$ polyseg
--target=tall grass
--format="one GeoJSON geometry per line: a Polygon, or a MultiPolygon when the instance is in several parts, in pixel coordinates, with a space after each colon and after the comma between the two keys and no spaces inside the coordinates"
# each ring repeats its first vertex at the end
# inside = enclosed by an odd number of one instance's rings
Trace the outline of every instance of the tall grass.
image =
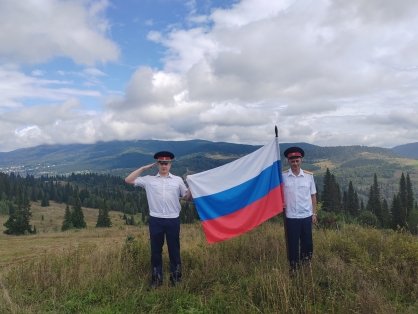
{"type": "MultiPolygon", "coordinates": [[[[120,241],[89,242],[85,245],[72,245],[52,252],[47,250],[28,262],[13,265],[3,272],[2,282],[10,297],[9,302],[0,296],[0,312],[21,313],[325,313],[418,313],[418,238],[408,234],[377,230],[348,225],[339,230],[314,230],[314,258],[311,266],[306,266],[294,276],[289,276],[282,226],[277,223],[265,223],[254,231],[242,236],[219,244],[209,245],[205,243],[200,225],[183,225],[181,237],[184,280],[179,286],[169,287],[167,272],[163,286],[155,290],[149,288],[150,253],[146,227],[140,227],[120,241]]],[[[164,250],[165,271],[168,269],[168,257],[164,250]]],[[[86,236],[94,230],[85,230],[86,236]]],[[[77,235],[80,242],[84,238],[77,235]]]]}

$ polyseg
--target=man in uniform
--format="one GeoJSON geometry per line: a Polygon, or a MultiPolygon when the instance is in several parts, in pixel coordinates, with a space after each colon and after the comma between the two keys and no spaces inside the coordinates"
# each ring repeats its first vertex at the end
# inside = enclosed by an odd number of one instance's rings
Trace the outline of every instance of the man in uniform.
{"type": "Polygon", "coordinates": [[[291,169],[282,173],[284,185],[285,213],[286,219],[288,255],[291,272],[294,272],[301,263],[310,263],[313,252],[312,227],[312,223],[317,223],[316,210],[316,187],[312,173],[301,169],[302,158],[304,157],[304,151],[299,147],[290,147],[284,151],[284,155],[287,159],[291,169]]]}
{"type": "Polygon", "coordinates": [[[128,175],[125,179],[126,183],[144,188],[146,192],[149,208],[149,228],[151,247],[151,256],[152,274],[151,287],[157,287],[161,285],[163,281],[162,260],[162,251],[164,243],[164,239],[166,238],[170,262],[170,280],[172,285],[176,285],[181,279],[182,274],[181,269],[180,246],[180,241],[179,237],[180,231],[180,215],[181,206],[179,198],[190,199],[191,196],[182,178],[174,175],[170,173],[171,164],[174,158],[174,154],[167,151],[161,151],[154,155],[156,162],[139,168],[128,175]],[[158,165],[158,173],[155,175],[140,176],[143,172],[152,168],[158,165]]]}

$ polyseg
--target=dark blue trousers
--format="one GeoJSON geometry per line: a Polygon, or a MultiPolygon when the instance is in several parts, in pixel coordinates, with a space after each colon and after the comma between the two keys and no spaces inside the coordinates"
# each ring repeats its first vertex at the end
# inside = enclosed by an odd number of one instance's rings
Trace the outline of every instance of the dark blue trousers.
{"type": "Polygon", "coordinates": [[[306,262],[311,260],[313,252],[312,227],[312,216],[307,217],[299,219],[295,218],[286,218],[287,235],[288,251],[288,257],[291,269],[295,270],[298,265],[302,262],[306,262]]]}
{"type": "Polygon", "coordinates": [[[165,238],[166,238],[168,249],[170,264],[170,273],[173,274],[180,271],[181,267],[180,249],[180,241],[179,237],[180,233],[180,218],[159,218],[149,216],[149,227],[151,247],[151,264],[153,273],[158,273],[162,279],[162,252],[165,238]]]}

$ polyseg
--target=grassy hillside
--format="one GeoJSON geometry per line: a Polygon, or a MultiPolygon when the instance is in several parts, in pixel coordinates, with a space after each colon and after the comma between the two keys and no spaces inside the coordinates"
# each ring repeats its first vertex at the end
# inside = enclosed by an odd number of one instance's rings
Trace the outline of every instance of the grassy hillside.
{"type": "MultiPolygon", "coordinates": [[[[37,203],[32,203],[31,208],[32,214],[31,225],[36,227],[37,231],[37,235],[19,236],[9,236],[2,233],[6,229],[3,225],[9,217],[0,214],[0,267],[14,264],[19,261],[26,261],[38,256],[40,252],[43,253],[53,252],[62,248],[83,245],[93,245],[100,244],[103,240],[108,244],[112,243],[113,239],[106,236],[101,236],[102,233],[106,235],[110,229],[95,229],[99,209],[82,208],[89,231],[89,232],[75,230],[66,232],[60,232],[64,216],[65,205],[52,202],[50,207],[42,207],[37,203]]],[[[121,218],[122,213],[111,211],[109,215],[112,221],[113,227],[111,228],[116,237],[124,238],[129,230],[121,218]],[[115,231],[121,232],[119,235],[115,231]]]]}
{"type": "MultiPolygon", "coordinates": [[[[173,288],[167,285],[167,272],[164,285],[156,290],[148,290],[149,254],[147,226],[128,227],[121,224],[117,213],[112,213],[114,228],[98,230],[91,228],[95,222],[95,213],[85,209],[89,229],[62,233],[53,231],[62,222],[63,208],[55,204],[46,210],[33,205],[34,224],[39,225],[43,231],[36,235],[16,237],[0,235],[1,280],[0,313],[325,313],[416,313],[418,309],[418,239],[408,234],[370,229],[347,225],[338,230],[314,230],[315,255],[312,266],[304,269],[295,277],[289,277],[282,227],[279,223],[266,223],[246,235],[215,245],[206,244],[199,224],[183,225],[181,234],[184,280],[180,286],[173,288]]],[[[167,253],[165,248],[164,254],[165,268],[167,270],[167,253]]]]}

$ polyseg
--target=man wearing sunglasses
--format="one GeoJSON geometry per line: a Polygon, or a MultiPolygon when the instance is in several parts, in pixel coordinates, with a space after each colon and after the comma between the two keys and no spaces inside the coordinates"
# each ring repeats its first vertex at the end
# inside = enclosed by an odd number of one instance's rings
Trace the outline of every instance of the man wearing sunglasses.
{"type": "Polygon", "coordinates": [[[151,258],[152,274],[151,287],[155,288],[161,285],[163,281],[162,260],[162,249],[166,238],[170,262],[170,281],[173,286],[181,281],[182,271],[181,272],[180,241],[179,237],[180,231],[180,215],[181,205],[179,199],[182,198],[187,200],[191,199],[191,195],[186,186],[182,178],[174,175],[170,173],[171,164],[174,159],[174,154],[167,151],[160,151],[153,156],[156,162],[139,168],[128,175],[125,179],[126,183],[144,188],[146,192],[149,208],[149,226],[151,249],[151,258]],[[140,176],[143,172],[157,166],[159,172],[155,175],[150,175],[140,176]]]}
{"type": "Polygon", "coordinates": [[[290,269],[292,273],[296,271],[297,267],[302,263],[310,263],[313,254],[312,223],[317,223],[316,212],[316,188],[313,175],[312,173],[301,169],[302,158],[304,157],[304,151],[299,147],[290,147],[283,152],[290,165],[290,169],[282,173],[284,185],[285,209],[288,251],[288,257],[290,265],[290,269]]]}

